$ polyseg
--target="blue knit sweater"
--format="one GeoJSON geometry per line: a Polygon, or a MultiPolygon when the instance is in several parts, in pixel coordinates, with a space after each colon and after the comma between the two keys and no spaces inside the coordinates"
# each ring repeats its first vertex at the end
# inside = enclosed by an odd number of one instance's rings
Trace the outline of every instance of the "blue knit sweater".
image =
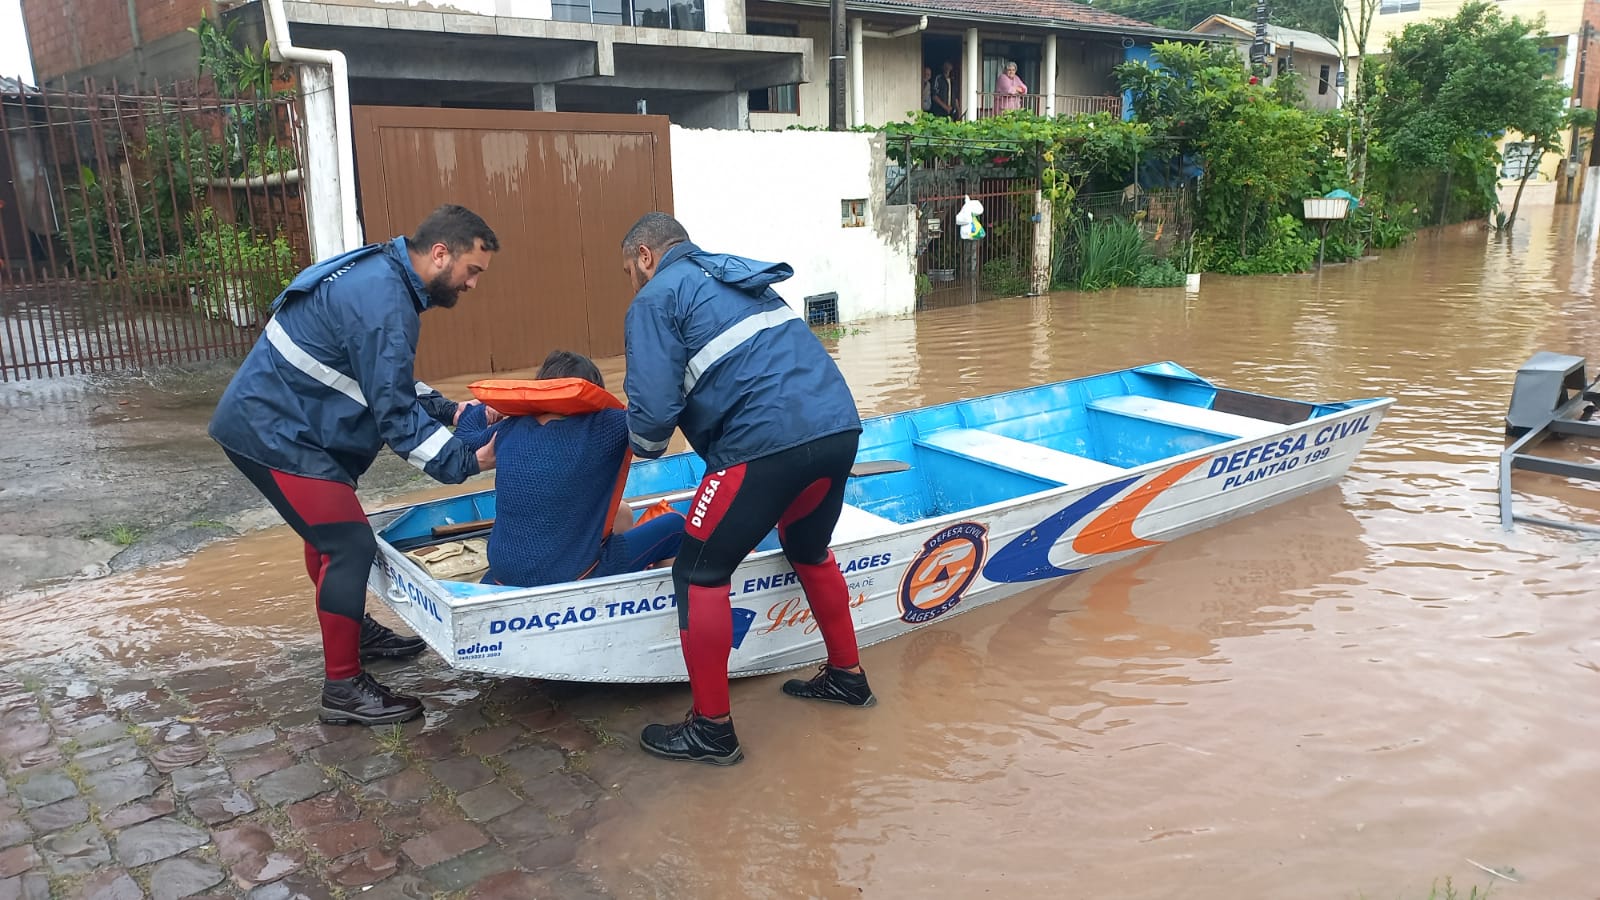
{"type": "Polygon", "coordinates": [[[481,447],[496,433],[496,520],[488,543],[489,567],[486,582],[527,587],[573,581],[590,569],[600,554],[605,524],[614,513],[613,498],[618,475],[628,443],[627,418],[623,410],[609,410],[552,420],[542,425],[532,416],[511,417],[488,428],[483,407],[474,404],[463,411],[456,433],[471,449],[481,447]]]}

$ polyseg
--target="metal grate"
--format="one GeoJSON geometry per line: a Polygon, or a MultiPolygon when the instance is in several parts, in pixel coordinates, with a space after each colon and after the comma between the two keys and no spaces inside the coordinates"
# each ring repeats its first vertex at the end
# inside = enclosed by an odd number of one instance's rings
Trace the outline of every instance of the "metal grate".
{"type": "Polygon", "coordinates": [[[822,294],[805,297],[805,309],[807,324],[811,327],[838,324],[838,296],[836,291],[822,294]]]}

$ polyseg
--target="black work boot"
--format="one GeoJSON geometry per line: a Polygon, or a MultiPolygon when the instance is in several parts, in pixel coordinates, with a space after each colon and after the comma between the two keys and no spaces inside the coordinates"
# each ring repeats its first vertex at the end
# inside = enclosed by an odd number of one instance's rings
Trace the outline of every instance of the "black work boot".
{"type": "Polygon", "coordinates": [[[409,721],[423,714],[422,702],[416,698],[391,692],[364,671],[351,679],[325,680],[322,694],[320,720],[327,724],[387,725],[409,721]]]}
{"type": "Polygon", "coordinates": [[[400,635],[379,623],[368,614],[362,621],[359,650],[359,658],[363,661],[378,658],[404,658],[416,655],[426,648],[425,640],[417,636],[407,637],[400,635]]]}
{"type": "Polygon", "coordinates": [[[859,707],[869,707],[875,705],[876,700],[864,674],[836,668],[824,663],[819,668],[819,673],[809,680],[791,679],[782,686],[782,691],[791,696],[839,703],[859,707]]]}
{"type": "Polygon", "coordinates": [[[662,758],[705,762],[716,765],[732,765],[743,759],[743,753],[731,722],[719,722],[697,715],[692,709],[682,723],[677,725],[652,724],[645,727],[640,738],[641,748],[662,758]]]}

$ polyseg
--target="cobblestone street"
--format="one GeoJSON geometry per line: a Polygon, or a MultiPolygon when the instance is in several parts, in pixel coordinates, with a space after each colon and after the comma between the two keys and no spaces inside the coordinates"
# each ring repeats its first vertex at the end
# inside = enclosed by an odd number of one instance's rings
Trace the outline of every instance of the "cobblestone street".
{"type": "Polygon", "coordinates": [[[573,865],[586,830],[627,806],[617,788],[639,760],[628,731],[567,710],[553,692],[573,691],[584,706],[593,699],[583,687],[457,675],[430,654],[411,667],[373,669],[387,682],[424,696],[428,717],[399,728],[326,727],[315,720],[317,659],[305,652],[267,661],[113,681],[8,668],[0,679],[0,900],[177,898],[194,895],[282,900],[295,897],[607,897],[597,878],[573,865]]]}

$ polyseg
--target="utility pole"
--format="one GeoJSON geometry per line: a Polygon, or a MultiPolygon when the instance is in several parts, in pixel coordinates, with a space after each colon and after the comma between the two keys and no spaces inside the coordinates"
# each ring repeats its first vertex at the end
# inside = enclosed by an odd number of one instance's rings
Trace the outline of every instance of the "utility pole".
{"type": "Polygon", "coordinates": [[[1267,30],[1268,4],[1267,0],[1256,0],[1255,10],[1256,16],[1254,39],[1250,49],[1250,60],[1252,69],[1265,63],[1267,51],[1267,30]]]}
{"type": "Polygon", "coordinates": [[[829,65],[830,93],[829,130],[841,131],[846,129],[845,67],[847,42],[845,0],[830,0],[830,27],[831,35],[829,65]]]}

